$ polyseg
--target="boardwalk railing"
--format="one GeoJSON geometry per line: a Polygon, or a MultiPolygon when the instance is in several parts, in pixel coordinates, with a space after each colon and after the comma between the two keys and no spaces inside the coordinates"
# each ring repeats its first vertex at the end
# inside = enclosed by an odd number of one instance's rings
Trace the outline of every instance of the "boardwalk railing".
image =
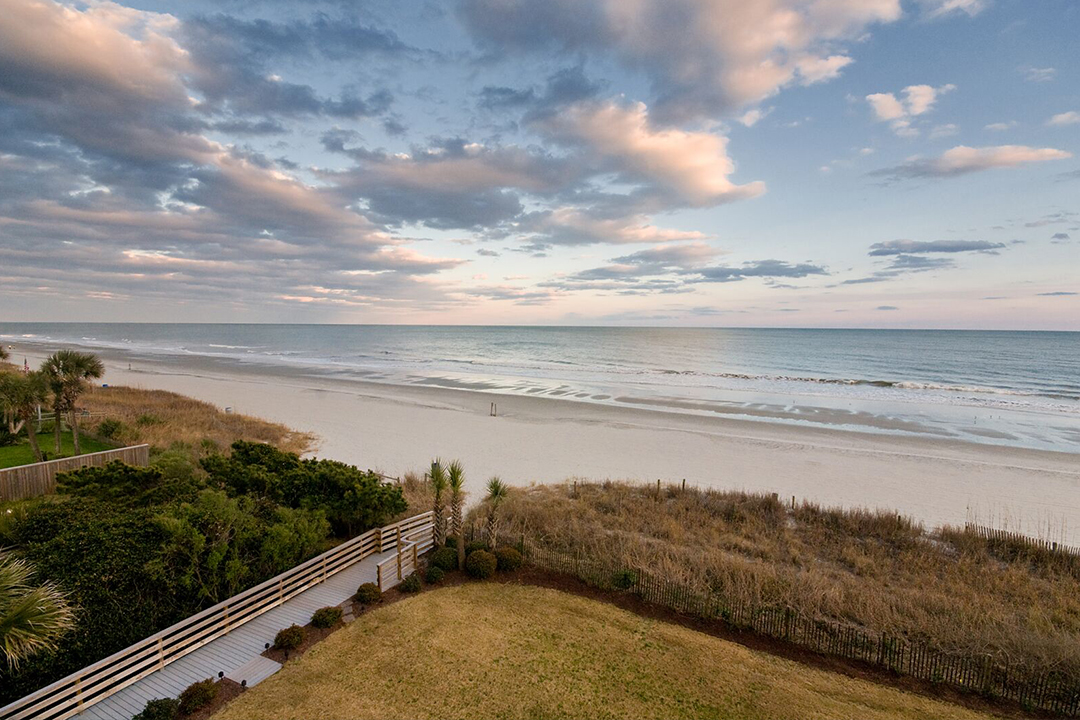
{"type": "Polygon", "coordinates": [[[965,531],[991,541],[1016,545],[1026,546],[1051,552],[1080,557],[1080,548],[1015,532],[993,528],[968,522],[965,526],[965,531]]]}
{"type": "Polygon", "coordinates": [[[130,465],[145,466],[149,461],[149,444],[127,447],[9,468],[0,469],[0,501],[9,501],[20,500],[56,492],[56,477],[58,473],[67,472],[90,466],[102,466],[117,459],[130,465]]]}
{"type": "Polygon", "coordinates": [[[609,562],[523,540],[520,544],[525,561],[536,567],[572,575],[594,587],[631,592],[647,602],[666,607],[686,615],[711,620],[721,620],[731,626],[782,640],[825,654],[851,659],[932,682],[951,685],[965,691],[1014,701],[1026,707],[1072,716],[1080,715],[1080,681],[1075,677],[1054,670],[1036,671],[995,662],[989,655],[977,656],[942,652],[922,643],[871,632],[839,622],[808,617],[784,606],[760,605],[731,600],[717,593],[687,586],[643,569],[618,566],[609,562]]]}
{"type": "Polygon", "coordinates": [[[431,545],[433,513],[429,511],[388,526],[371,530],[248,590],[159,632],[121,651],[0,709],[0,720],[61,720],[74,715],[292,598],[370,555],[396,549],[405,537],[414,538],[412,548],[423,547],[425,532],[431,545]]]}
{"type": "Polygon", "coordinates": [[[377,564],[377,581],[380,592],[394,586],[419,568],[418,557],[434,546],[434,526],[429,519],[427,524],[412,530],[396,527],[394,541],[397,551],[394,556],[386,559],[377,564]]]}

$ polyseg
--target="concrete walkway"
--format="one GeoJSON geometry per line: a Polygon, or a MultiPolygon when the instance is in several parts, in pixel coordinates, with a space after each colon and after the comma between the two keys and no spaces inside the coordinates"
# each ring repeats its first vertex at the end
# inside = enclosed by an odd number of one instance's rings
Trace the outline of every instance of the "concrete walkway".
{"type": "Polygon", "coordinates": [[[281,665],[261,656],[266,643],[271,643],[278,631],[293,624],[306,625],[317,608],[341,604],[352,597],[361,583],[376,582],[376,564],[394,555],[394,550],[378,554],[373,554],[271,610],[146,677],[75,716],[79,718],[110,720],[128,720],[143,709],[147,701],[156,698],[176,698],[191,683],[209,678],[217,679],[219,671],[237,682],[245,680],[250,687],[276,672],[281,665]]]}

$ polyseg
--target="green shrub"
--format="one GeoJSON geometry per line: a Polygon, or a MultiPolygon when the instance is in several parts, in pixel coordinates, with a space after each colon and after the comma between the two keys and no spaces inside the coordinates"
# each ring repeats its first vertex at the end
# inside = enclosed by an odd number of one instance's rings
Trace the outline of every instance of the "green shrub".
{"type": "Polygon", "coordinates": [[[132,720],[174,720],[178,717],[180,702],[175,699],[168,698],[166,699],[154,699],[147,702],[144,708],[141,712],[134,716],[132,720]]]}
{"type": "Polygon", "coordinates": [[[17,444],[19,440],[19,435],[12,433],[5,427],[0,427],[0,448],[17,444]]]}
{"type": "Polygon", "coordinates": [[[281,630],[276,634],[274,642],[274,648],[282,650],[290,650],[298,648],[304,641],[305,634],[303,628],[294,624],[289,627],[281,630]]]}
{"type": "Polygon", "coordinates": [[[446,535],[444,546],[448,548],[452,548],[456,549],[457,545],[457,536],[451,535],[446,535]]]}
{"type": "Polygon", "coordinates": [[[123,431],[125,427],[124,423],[118,419],[114,418],[106,418],[99,423],[96,430],[100,436],[107,439],[111,439],[119,437],[123,431]]]}
{"type": "Polygon", "coordinates": [[[514,548],[504,546],[496,549],[495,554],[497,561],[497,569],[500,571],[511,572],[516,570],[522,565],[523,561],[521,553],[514,548]]]}
{"type": "Polygon", "coordinates": [[[466,555],[470,554],[475,551],[479,550],[483,550],[487,551],[489,547],[487,543],[482,541],[471,541],[465,544],[465,549],[466,555]]]}
{"type": "Polygon", "coordinates": [[[382,594],[378,586],[374,583],[365,583],[360,586],[355,596],[356,601],[363,605],[371,605],[380,601],[382,594]]]}
{"type": "Polygon", "coordinates": [[[419,576],[413,572],[400,583],[399,588],[402,592],[412,593],[419,592],[422,588],[419,576]]]}
{"type": "Polygon", "coordinates": [[[425,577],[425,581],[430,584],[436,584],[442,581],[445,576],[444,570],[437,566],[432,565],[428,567],[425,577]]]}
{"type": "Polygon", "coordinates": [[[429,564],[446,572],[452,571],[458,569],[458,558],[456,549],[449,547],[442,547],[433,552],[429,561],[429,564]]]}
{"type": "Polygon", "coordinates": [[[135,421],[136,425],[143,427],[162,424],[164,421],[157,416],[150,414],[142,414],[135,421]]]}
{"type": "Polygon", "coordinates": [[[318,609],[312,616],[311,623],[314,627],[321,629],[326,629],[332,627],[341,621],[343,613],[342,608],[335,606],[329,606],[318,609]]]}
{"type": "Polygon", "coordinates": [[[217,695],[219,687],[211,678],[190,684],[180,695],[178,706],[179,712],[186,715],[193,713],[209,705],[217,695]]]}
{"type": "Polygon", "coordinates": [[[637,573],[632,570],[625,569],[616,572],[613,577],[612,581],[614,588],[621,590],[628,590],[636,584],[638,580],[637,573]]]}
{"type": "Polygon", "coordinates": [[[466,560],[466,570],[472,577],[480,579],[486,579],[492,576],[495,572],[497,567],[498,561],[495,555],[485,550],[476,550],[469,554],[466,560]]]}

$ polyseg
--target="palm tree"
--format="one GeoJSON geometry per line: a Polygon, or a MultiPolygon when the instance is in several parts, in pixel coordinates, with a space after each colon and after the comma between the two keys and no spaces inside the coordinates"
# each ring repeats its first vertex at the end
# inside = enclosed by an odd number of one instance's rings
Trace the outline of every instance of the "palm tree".
{"type": "Polygon", "coordinates": [[[42,651],[55,649],[58,637],[74,625],[74,614],[63,593],[51,583],[36,585],[30,581],[34,570],[28,563],[7,553],[0,553],[0,652],[5,658],[9,671],[16,670],[20,662],[42,651]]]}
{"type": "Polygon", "coordinates": [[[456,538],[459,569],[463,569],[465,560],[465,548],[462,516],[464,493],[463,487],[465,478],[462,464],[456,460],[449,465],[448,474],[448,484],[451,494],[451,512],[450,531],[456,538]]]}
{"type": "Polygon", "coordinates": [[[8,411],[19,420],[26,429],[28,439],[36,461],[42,461],[42,454],[37,440],[34,419],[40,404],[46,401],[48,394],[48,380],[40,371],[26,374],[16,373],[6,373],[0,377],[0,401],[8,411]]]}
{"type": "Polygon", "coordinates": [[[445,524],[443,515],[444,507],[443,494],[447,487],[447,476],[440,460],[436,459],[431,464],[429,475],[433,492],[434,528],[434,541],[436,547],[441,547],[445,541],[445,524]]]}
{"type": "Polygon", "coordinates": [[[0,363],[8,360],[10,356],[8,350],[2,345],[0,345],[0,363]]]}
{"type": "Polygon", "coordinates": [[[487,487],[488,491],[487,497],[488,507],[487,532],[489,545],[492,550],[496,549],[498,525],[499,520],[498,515],[498,508],[508,495],[508,486],[496,476],[490,479],[487,487]]]}
{"type": "Polygon", "coordinates": [[[61,437],[60,420],[64,411],[69,412],[75,455],[80,454],[80,447],[76,404],[80,395],[84,393],[88,387],[88,380],[101,378],[105,370],[103,363],[95,355],[69,350],[56,351],[45,362],[42,369],[49,377],[54,397],[54,435],[56,452],[59,456],[61,437]]]}

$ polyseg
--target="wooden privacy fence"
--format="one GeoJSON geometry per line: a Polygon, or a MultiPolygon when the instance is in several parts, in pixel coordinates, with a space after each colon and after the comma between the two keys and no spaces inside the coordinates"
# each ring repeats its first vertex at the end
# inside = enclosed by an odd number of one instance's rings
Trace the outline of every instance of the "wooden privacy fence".
{"type": "Polygon", "coordinates": [[[422,539],[426,533],[429,547],[433,533],[432,512],[430,511],[388,526],[371,530],[248,590],[224,601],[0,709],[0,720],[63,720],[74,715],[292,598],[329,577],[375,553],[396,549],[400,538],[413,537],[413,547],[424,545],[422,539]]]}
{"type": "Polygon", "coordinates": [[[572,575],[597,588],[632,592],[646,601],[695,617],[722,621],[732,626],[789,642],[820,653],[856,660],[931,682],[948,684],[969,692],[1015,701],[1024,706],[1072,716],[1080,715],[1080,680],[1056,671],[1035,672],[994,662],[990,656],[973,656],[941,652],[924,644],[871,632],[835,621],[809,618],[785,607],[761,606],[731,600],[718,594],[689,587],[641,569],[621,567],[607,561],[583,557],[580,553],[564,552],[522,539],[520,544],[525,561],[537,567],[572,575]]]}
{"type": "Polygon", "coordinates": [[[149,463],[149,445],[143,444],[27,465],[0,469],[0,501],[10,501],[26,499],[56,492],[56,474],[90,466],[102,466],[112,461],[119,460],[131,465],[144,466],[149,463]]]}
{"type": "Polygon", "coordinates": [[[1038,538],[1023,534],[989,527],[968,522],[965,526],[965,532],[977,535],[993,542],[1016,544],[1026,546],[1051,552],[1080,557],[1080,548],[1053,541],[1038,538]]]}

